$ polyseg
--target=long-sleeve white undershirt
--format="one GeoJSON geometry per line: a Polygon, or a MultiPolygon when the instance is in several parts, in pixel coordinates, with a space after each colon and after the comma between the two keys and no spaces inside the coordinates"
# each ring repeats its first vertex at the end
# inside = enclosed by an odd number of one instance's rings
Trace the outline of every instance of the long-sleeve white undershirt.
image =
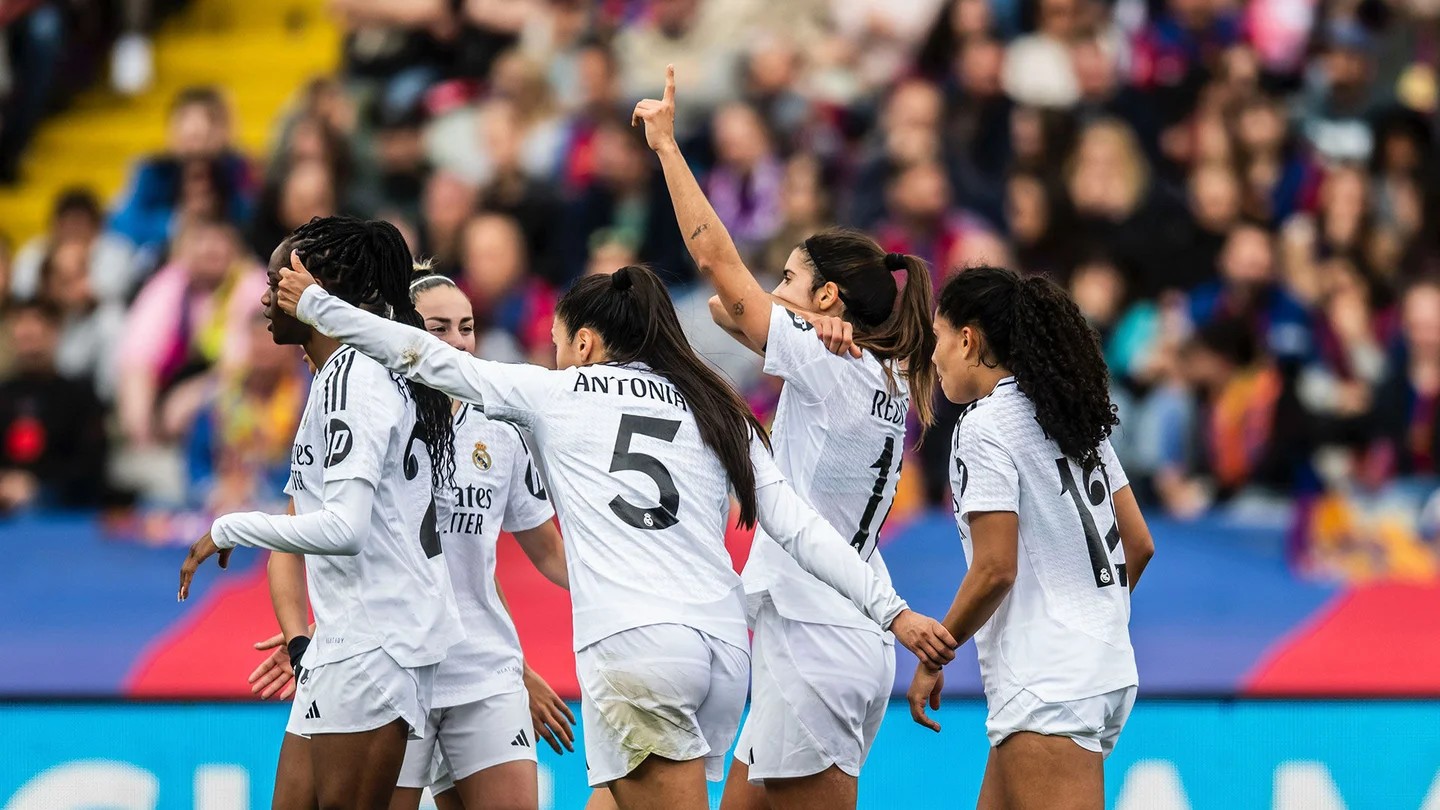
{"type": "Polygon", "coordinates": [[[211,534],[216,546],[222,549],[244,546],[288,553],[336,556],[350,556],[359,554],[370,531],[374,491],[373,485],[364,479],[353,478],[324,482],[323,504],[320,510],[302,515],[276,515],[260,512],[234,513],[222,516],[213,522],[211,534]]]}

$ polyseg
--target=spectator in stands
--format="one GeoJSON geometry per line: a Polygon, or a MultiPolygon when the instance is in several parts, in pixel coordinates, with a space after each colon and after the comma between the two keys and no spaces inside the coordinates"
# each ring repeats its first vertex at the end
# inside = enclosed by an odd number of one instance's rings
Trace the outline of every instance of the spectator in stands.
{"type": "Polygon", "coordinates": [[[1313,209],[1322,178],[1319,168],[1310,158],[1300,140],[1292,133],[1282,105],[1276,99],[1258,93],[1244,102],[1234,117],[1232,129],[1237,159],[1244,190],[1244,209],[1249,218],[1272,225],[1282,222],[1295,212],[1313,209]]]}
{"type": "Polygon", "coordinates": [[[729,0],[648,0],[644,3],[648,13],[634,24],[622,28],[615,39],[614,51],[620,62],[621,85],[626,99],[659,98],[667,64],[673,64],[684,86],[687,103],[678,110],[677,133],[695,133],[703,123],[701,116],[723,103],[739,96],[739,64],[748,4],[729,0]]]}
{"type": "Polygon", "coordinates": [[[780,196],[779,227],[766,246],[759,264],[753,266],[758,273],[767,273],[778,284],[785,263],[792,251],[808,237],[831,224],[830,201],[823,186],[820,165],[811,155],[797,154],[786,163],[780,196]]]}
{"type": "Polygon", "coordinates": [[[1219,321],[1248,323],[1253,337],[1262,349],[1291,365],[1305,360],[1312,350],[1309,313],[1278,283],[1272,237],[1263,227],[1247,223],[1235,227],[1228,236],[1219,260],[1220,280],[1198,287],[1190,298],[1190,315],[1198,328],[1219,321]]]}
{"type": "Polygon", "coordinates": [[[641,261],[655,266],[661,277],[674,284],[687,284],[694,280],[694,270],[680,234],[664,182],[641,134],[629,127],[627,122],[608,119],[599,125],[595,134],[595,175],[590,183],[576,190],[567,206],[560,241],[562,274],[568,278],[578,277],[587,265],[586,253],[592,235],[599,230],[611,231],[628,243],[636,246],[641,261]]]}
{"type": "Polygon", "coordinates": [[[61,376],[56,367],[56,352],[59,341],[59,313],[48,303],[34,302],[12,304],[6,314],[6,328],[16,367],[0,387],[0,513],[8,513],[31,506],[75,508],[97,506],[105,497],[107,450],[103,407],[86,382],[61,376]]]}
{"type": "Polygon", "coordinates": [[[57,197],[48,233],[28,241],[16,255],[9,290],[14,297],[25,299],[32,298],[38,293],[42,265],[48,255],[66,245],[75,244],[83,249],[88,270],[88,284],[96,299],[108,301],[122,301],[131,293],[134,283],[133,253],[125,240],[102,230],[103,218],[99,202],[91,190],[84,188],[72,188],[64,191],[57,197]]]}
{"type": "Polygon", "coordinates": [[[1190,174],[1187,185],[1189,210],[1196,227],[1190,250],[1192,256],[1185,266],[1191,271],[1191,276],[1174,281],[1176,289],[1185,289],[1215,280],[1220,254],[1227,236],[1240,221],[1241,211],[1241,191],[1239,182],[1230,166],[1219,163],[1206,163],[1199,166],[1190,174]]]}
{"type": "Polygon", "coordinates": [[[359,184],[355,194],[358,210],[366,215],[391,220],[399,219],[413,227],[420,222],[421,201],[431,169],[426,156],[423,137],[424,113],[418,105],[405,110],[390,110],[382,105],[374,105],[372,114],[373,136],[373,154],[363,161],[357,172],[359,184]]]}
{"type": "Polygon", "coordinates": [[[520,49],[535,63],[545,68],[547,80],[560,106],[568,112],[586,105],[586,55],[594,43],[588,36],[594,25],[598,11],[586,0],[545,0],[534,4],[520,35],[520,49]]]}
{"type": "Polygon", "coordinates": [[[1281,409],[1284,384],[1280,374],[1255,341],[1248,323],[1238,320],[1218,320],[1202,326],[1181,354],[1181,369],[1195,397],[1194,405],[1179,405],[1166,425],[1172,437],[1189,437],[1189,448],[1172,438],[1166,442],[1169,448],[1152,480],[1160,500],[1171,514],[1183,517],[1195,516],[1214,502],[1232,497],[1251,485],[1284,483],[1284,468],[1294,463],[1275,436],[1283,420],[1281,409]]]}
{"type": "Polygon", "coordinates": [[[851,191],[847,220],[862,229],[872,228],[888,214],[887,191],[901,171],[920,162],[941,162],[945,159],[942,132],[943,101],[939,90],[926,80],[912,79],[900,83],[890,92],[878,121],[878,126],[851,191]]]}
{"type": "Polygon", "coordinates": [[[209,87],[194,87],[179,92],[170,109],[167,151],[139,162],[110,222],[110,229],[127,238],[152,261],[162,255],[168,242],[186,216],[220,216],[239,225],[247,221],[252,189],[248,163],[233,146],[229,107],[217,90],[209,87]]]}
{"type": "Polygon", "coordinates": [[[81,242],[62,242],[46,256],[42,263],[37,297],[53,307],[59,316],[60,335],[55,357],[56,369],[65,377],[82,381],[107,402],[113,400],[116,360],[115,349],[124,329],[125,315],[123,307],[118,301],[100,298],[93,290],[89,253],[81,242]]]}
{"type": "Polygon", "coordinates": [[[339,212],[339,195],[341,191],[330,168],[321,160],[305,160],[290,167],[287,172],[273,179],[263,191],[249,240],[249,249],[256,256],[266,256],[286,235],[315,217],[333,216],[339,212]]]}
{"type": "Polygon", "coordinates": [[[457,286],[470,298],[475,313],[478,353],[492,359],[511,359],[553,365],[550,331],[556,297],[553,289],[538,277],[530,274],[523,232],[513,218],[493,213],[481,213],[471,218],[461,231],[461,251],[462,267],[457,286]]]}
{"type": "Polygon", "coordinates": [[[511,128],[520,168],[529,176],[547,181],[554,176],[560,161],[564,133],[552,93],[540,67],[517,50],[507,53],[496,62],[488,100],[477,107],[463,107],[432,123],[426,136],[428,158],[438,168],[457,174],[476,186],[484,186],[494,179],[498,168],[490,149],[493,130],[497,127],[511,128]]]}
{"type": "Polygon", "coordinates": [[[425,91],[433,84],[446,76],[450,68],[449,49],[442,47],[442,41],[453,41],[456,30],[456,20],[447,4],[428,0],[337,0],[329,5],[330,11],[337,16],[346,33],[342,51],[347,81],[375,98],[383,110],[392,111],[412,109],[418,106],[425,91]]]}
{"type": "Polygon", "coordinates": [[[609,275],[621,268],[635,264],[638,260],[633,246],[624,240],[604,231],[599,231],[593,236],[585,275],[609,275]]]}
{"type": "Polygon", "coordinates": [[[1374,145],[1374,134],[1368,120],[1374,112],[1370,81],[1374,70],[1371,37],[1360,24],[1352,20],[1334,20],[1324,30],[1320,57],[1307,77],[1309,81],[1301,114],[1301,123],[1305,137],[1321,156],[1330,161],[1365,161],[1369,159],[1374,145]]]}
{"type": "Polygon", "coordinates": [[[453,276],[459,271],[460,230],[476,209],[479,194],[473,185],[452,173],[438,171],[431,174],[423,193],[420,229],[420,254],[433,259],[437,270],[453,276]]]}
{"type": "Polygon", "coordinates": [[[279,498],[289,474],[292,442],[309,383],[304,366],[293,347],[276,345],[268,333],[268,321],[257,312],[249,318],[246,358],[220,374],[211,388],[190,432],[186,454],[192,503],[216,514],[245,509],[256,509],[279,498]]]}
{"type": "Polygon", "coordinates": [[[1116,119],[1100,119],[1089,124],[1082,130],[1066,174],[1065,189],[1078,220],[1076,228],[1090,239],[1107,246],[1137,294],[1148,297],[1168,289],[1189,289],[1199,272],[1189,268],[1186,254],[1192,239],[1192,226],[1180,202],[1154,183],[1146,160],[1130,128],[1116,119]]]}
{"type": "Polygon", "coordinates": [[[266,283],[264,274],[241,252],[237,231],[228,222],[211,220],[192,223],[178,236],[174,260],[155,274],[140,292],[126,320],[124,334],[119,346],[118,411],[121,430],[127,441],[138,447],[170,442],[186,433],[206,385],[205,375],[220,362],[244,356],[251,313],[257,310],[266,283]]]}
{"type": "Polygon", "coordinates": [[[706,195],[748,263],[752,263],[768,240],[776,233],[780,224],[779,214],[783,169],[763,120],[755,109],[743,103],[731,103],[717,110],[712,120],[712,137],[715,145],[716,163],[705,178],[706,195]]]}
{"type": "Polygon", "coordinates": [[[0,71],[19,79],[0,83],[0,185],[9,185],[18,179],[21,158],[43,116],[54,100],[58,70],[65,55],[68,35],[63,4],[59,2],[38,2],[29,4],[10,4],[19,10],[20,18],[13,21],[8,13],[1,17],[7,24],[3,30],[8,47],[0,49],[0,58],[9,63],[0,66],[0,71]]]}
{"type": "Polygon", "coordinates": [[[802,56],[793,39],[774,33],[754,39],[744,56],[742,95],[747,103],[759,113],[766,127],[782,143],[801,143],[805,131],[814,127],[812,101],[801,92],[802,56]]]}
{"type": "Polygon", "coordinates": [[[1411,284],[1401,300],[1400,315],[1402,340],[1391,356],[1389,368],[1377,391],[1369,422],[1379,465],[1391,475],[1414,477],[1433,477],[1440,474],[1440,280],[1425,278],[1411,284]]]}
{"type": "Polygon", "coordinates": [[[956,255],[966,240],[986,233],[988,229],[978,218],[953,206],[948,181],[942,168],[937,162],[917,162],[899,173],[888,189],[887,198],[891,216],[876,228],[876,237],[887,251],[916,255],[926,260],[932,268],[932,277],[938,286],[955,267],[951,265],[951,256],[956,255]]]}
{"type": "Polygon", "coordinates": [[[601,41],[592,41],[585,44],[576,57],[577,81],[579,85],[576,102],[568,108],[568,116],[562,124],[561,162],[558,171],[558,179],[565,190],[572,192],[593,182],[598,171],[596,148],[598,130],[606,123],[621,119],[625,113],[621,109],[617,59],[608,46],[601,41]]]}
{"type": "Polygon", "coordinates": [[[562,284],[565,280],[560,268],[556,247],[560,215],[562,210],[561,200],[554,192],[552,183],[540,180],[526,172],[522,164],[522,139],[515,116],[503,109],[510,106],[509,101],[495,100],[490,103],[498,106],[493,115],[487,116],[486,141],[494,168],[490,181],[480,190],[478,206],[481,210],[504,214],[513,218],[520,226],[524,235],[531,271],[553,284],[562,284]]]}
{"type": "Polygon", "coordinates": [[[1060,280],[1068,276],[1074,261],[1076,234],[1062,195],[1048,186],[1042,177],[1028,172],[1016,172],[1007,181],[1006,221],[1018,271],[1028,274],[1047,273],[1060,280]]]}

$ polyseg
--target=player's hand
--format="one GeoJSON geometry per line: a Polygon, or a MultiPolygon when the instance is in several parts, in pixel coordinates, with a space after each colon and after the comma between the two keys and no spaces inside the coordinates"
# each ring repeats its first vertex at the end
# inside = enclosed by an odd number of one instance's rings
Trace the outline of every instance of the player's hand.
{"type": "Polygon", "coordinates": [[[911,685],[907,691],[907,700],[909,704],[912,718],[917,723],[938,733],[942,730],[940,724],[925,713],[926,702],[934,711],[939,709],[944,680],[943,670],[929,667],[922,662],[916,669],[911,685]]]}
{"type": "Polygon", "coordinates": [[[254,645],[257,650],[274,649],[273,653],[261,661],[247,679],[253,694],[264,700],[277,696],[281,700],[288,700],[293,696],[296,688],[294,673],[289,654],[282,634],[277,634],[254,645]]]}
{"type": "Polygon", "coordinates": [[[889,629],[900,643],[917,656],[921,661],[937,669],[955,659],[955,649],[958,645],[952,635],[940,622],[906,608],[893,620],[889,629]]]}
{"type": "Polygon", "coordinates": [[[667,65],[665,86],[662,99],[644,99],[637,103],[632,116],[632,127],[637,126],[643,121],[647,143],[652,150],[659,151],[676,145],[674,130],[675,104],[675,77],[673,65],[667,65]]]}
{"type": "Polygon", "coordinates": [[[545,740],[557,754],[563,754],[562,743],[565,750],[574,751],[574,734],[572,726],[575,722],[575,717],[567,705],[535,671],[526,665],[524,669],[524,682],[528,692],[530,708],[536,736],[545,740]]]}
{"type": "Polygon", "coordinates": [[[277,294],[278,298],[277,303],[287,315],[296,316],[299,302],[306,288],[317,284],[313,276],[308,272],[296,251],[292,250],[289,267],[281,268],[277,294]]]}
{"type": "Polygon", "coordinates": [[[221,569],[227,568],[232,549],[220,549],[216,546],[209,531],[192,545],[181,568],[178,595],[178,601],[184,601],[188,597],[191,583],[196,571],[205,560],[218,553],[218,563],[221,569]]]}
{"type": "Polygon", "coordinates": [[[847,355],[858,358],[862,355],[861,349],[854,344],[853,325],[842,318],[828,315],[812,315],[802,314],[802,318],[811,323],[817,336],[831,353],[842,356],[847,355]]]}

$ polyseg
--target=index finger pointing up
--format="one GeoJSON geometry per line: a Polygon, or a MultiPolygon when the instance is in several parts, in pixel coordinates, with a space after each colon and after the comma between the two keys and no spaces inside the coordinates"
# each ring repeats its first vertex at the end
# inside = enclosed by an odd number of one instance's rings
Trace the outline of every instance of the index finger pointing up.
{"type": "Polygon", "coordinates": [[[675,72],[673,64],[668,64],[666,70],[666,82],[663,97],[663,101],[670,103],[674,101],[675,87],[675,72]]]}

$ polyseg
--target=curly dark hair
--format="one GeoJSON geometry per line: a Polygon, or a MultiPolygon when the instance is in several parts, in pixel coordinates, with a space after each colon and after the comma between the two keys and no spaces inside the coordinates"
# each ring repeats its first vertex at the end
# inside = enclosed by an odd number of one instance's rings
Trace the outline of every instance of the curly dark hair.
{"type": "Polygon", "coordinates": [[[938,314],[955,327],[970,326],[979,329],[983,337],[982,362],[991,367],[1003,367],[1013,373],[1018,386],[1034,404],[1038,424],[1066,456],[1083,465],[1097,462],[1099,447],[1119,421],[1109,395],[1109,375],[1096,331],[1090,326],[1066,292],[1045,277],[1022,278],[1010,269],[979,265],[959,273],[946,284],[939,297],[938,314]]]}
{"type": "MultiPolygon", "coordinates": [[[[423,330],[424,320],[415,309],[410,296],[410,289],[414,260],[401,234],[393,224],[383,221],[366,221],[344,216],[317,217],[294,231],[286,240],[299,253],[307,268],[328,292],[353,305],[423,330]]],[[[417,426],[431,461],[432,483],[436,489],[451,485],[455,471],[453,419],[448,395],[408,380],[406,384],[416,407],[417,426]]]]}

